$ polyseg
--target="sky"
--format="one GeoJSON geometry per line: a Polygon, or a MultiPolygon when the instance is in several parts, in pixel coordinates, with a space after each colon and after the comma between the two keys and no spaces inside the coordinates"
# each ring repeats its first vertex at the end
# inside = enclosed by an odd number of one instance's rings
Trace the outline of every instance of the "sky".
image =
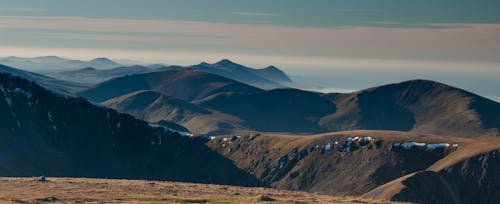
{"type": "Polygon", "coordinates": [[[419,78],[435,80],[465,89],[500,102],[500,15],[500,0],[418,0],[380,0],[376,1],[360,0],[262,0],[242,1],[220,0],[83,0],[79,1],[55,0],[0,0],[0,56],[38,56],[55,55],[79,59],[105,57],[184,65],[196,64],[203,61],[212,62],[225,58],[253,67],[276,65],[292,76],[295,81],[324,87],[324,91],[352,91],[373,86],[419,78]]]}

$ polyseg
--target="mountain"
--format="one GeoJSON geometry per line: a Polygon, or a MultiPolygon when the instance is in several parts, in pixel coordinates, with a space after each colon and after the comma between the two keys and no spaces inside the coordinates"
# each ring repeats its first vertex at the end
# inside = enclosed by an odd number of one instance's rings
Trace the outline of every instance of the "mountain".
{"type": "Polygon", "coordinates": [[[236,116],[243,120],[256,130],[263,131],[292,132],[324,132],[362,129],[371,130],[390,130],[409,131],[418,133],[450,135],[463,137],[496,136],[500,135],[500,104],[463,90],[432,81],[422,80],[413,80],[400,83],[383,86],[346,94],[322,94],[291,89],[275,90],[252,94],[219,94],[197,102],[201,106],[236,116]]]}
{"type": "Polygon", "coordinates": [[[85,63],[85,67],[93,67],[101,69],[109,69],[122,66],[124,66],[111,60],[107,58],[95,58],[85,63]]]}
{"type": "Polygon", "coordinates": [[[4,73],[0,73],[0,133],[0,176],[33,176],[40,175],[66,177],[136,178],[141,179],[206,182],[239,185],[254,185],[258,182],[249,175],[235,167],[231,162],[206,147],[200,139],[183,137],[176,133],[149,124],[126,114],[122,114],[108,108],[94,105],[83,98],[75,98],[55,93],[44,88],[31,81],[4,73]]]}
{"type": "Polygon", "coordinates": [[[404,82],[377,87],[349,94],[331,94],[324,96],[336,104],[338,111],[321,119],[320,125],[330,131],[358,129],[379,129],[409,131],[420,133],[425,133],[447,135],[453,135],[465,137],[475,137],[481,135],[500,136],[500,104],[485,98],[466,91],[437,82],[425,80],[412,80],[404,82]]]}
{"type": "Polygon", "coordinates": [[[192,68],[215,74],[251,85],[257,87],[264,89],[284,88],[293,83],[284,72],[273,66],[268,67],[263,69],[253,69],[233,62],[227,59],[225,59],[213,64],[203,63],[196,65],[190,66],[192,68]]]}
{"type": "Polygon", "coordinates": [[[277,189],[296,190],[342,196],[363,196],[367,199],[381,199],[427,203],[494,203],[500,199],[500,195],[496,189],[500,184],[500,156],[500,138],[492,138],[474,139],[420,134],[392,131],[348,131],[344,132],[311,135],[258,134],[254,133],[223,136],[215,138],[208,142],[208,146],[233,161],[235,165],[253,175],[264,184],[277,189]]]}
{"type": "Polygon", "coordinates": [[[168,67],[152,68],[148,66],[133,65],[135,66],[122,67],[118,67],[110,69],[97,69],[90,67],[69,71],[65,71],[49,73],[46,75],[51,77],[63,80],[76,82],[94,84],[98,83],[114,78],[129,75],[146,73],[162,71],[170,68],[168,67]]]}
{"type": "Polygon", "coordinates": [[[188,128],[192,132],[199,134],[223,134],[240,129],[249,129],[243,125],[241,120],[233,116],[207,109],[177,98],[153,91],[138,91],[104,101],[102,104],[113,109],[136,116],[138,118],[154,123],[165,123],[169,121],[180,124],[188,128]]]}
{"type": "Polygon", "coordinates": [[[61,70],[71,70],[84,68],[89,67],[100,69],[109,69],[122,66],[124,66],[111,60],[107,58],[98,58],[88,61],[76,60],[72,60],[58,57],[54,56],[47,56],[43,57],[24,58],[18,57],[10,57],[0,58],[0,63],[9,66],[19,68],[24,70],[35,71],[61,70]]]}
{"type": "Polygon", "coordinates": [[[227,92],[248,93],[257,93],[263,90],[239,82],[216,75],[189,68],[182,68],[158,72],[134,75],[116,78],[110,80],[96,85],[79,93],[79,95],[95,102],[102,102],[110,99],[116,97],[133,92],[143,90],[152,90],[181,99],[187,101],[198,100],[214,94],[227,92]]]}
{"type": "Polygon", "coordinates": [[[43,86],[54,91],[60,92],[62,93],[71,94],[89,87],[87,85],[78,83],[60,80],[52,78],[39,74],[18,69],[2,65],[0,65],[0,73],[8,73],[13,75],[18,76],[34,81],[43,86]]]}

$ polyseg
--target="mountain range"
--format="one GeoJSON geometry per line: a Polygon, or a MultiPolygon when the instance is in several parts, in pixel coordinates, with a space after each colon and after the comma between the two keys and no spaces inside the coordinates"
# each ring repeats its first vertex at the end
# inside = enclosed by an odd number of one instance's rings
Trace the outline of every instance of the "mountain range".
{"type": "Polygon", "coordinates": [[[12,57],[8,57],[0,58],[0,64],[1,64],[25,70],[32,71],[41,71],[45,72],[50,71],[72,70],[84,68],[91,67],[99,69],[109,69],[122,66],[124,66],[111,60],[107,58],[96,58],[88,61],[67,59],[55,56],[47,56],[39,57],[25,58],[10,56],[12,57]]]}
{"type": "Polygon", "coordinates": [[[285,87],[289,81],[282,72],[272,67],[264,69],[252,69],[227,60],[212,64],[202,63],[194,66],[126,67],[122,66],[103,70],[90,68],[73,71],[78,76],[103,76],[108,75],[106,81],[91,85],[71,82],[6,66],[0,65],[0,176],[31,176],[40,175],[64,177],[117,178],[195,182],[250,186],[259,186],[363,198],[424,203],[496,203],[500,198],[497,190],[500,185],[500,104],[464,90],[434,81],[424,80],[412,80],[370,88],[350,93],[320,93],[285,87]],[[197,136],[185,136],[186,129],[197,136]]]}
{"type": "Polygon", "coordinates": [[[103,69],[90,67],[74,70],[47,73],[48,76],[62,80],[82,83],[93,84],[106,81],[113,78],[129,75],[163,71],[167,70],[176,69],[189,68],[198,70],[231,79],[256,87],[267,90],[271,89],[298,86],[298,85],[292,82],[286,74],[275,66],[269,66],[263,69],[254,69],[238,64],[227,59],[225,59],[215,63],[211,64],[204,62],[197,65],[187,66],[167,66],[154,64],[146,66],[140,65],[115,67],[110,69],[103,69]]]}
{"type": "MultiPolygon", "coordinates": [[[[495,136],[500,135],[500,104],[469,92],[437,82],[425,80],[414,80],[372,88],[345,94],[335,93],[325,94],[288,88],[284,89],[262,90],[227,78],[188,68],[184,68],[116,78],[99,84],[78,94],[98,103],[108,100],[105,104],[120,111],[132,113],[138,117],[148,119],[152,115],[166,115],[161,111],[155,113],[154,110],[164,110],[170,105],[165,101],[159,103],[155,100],[144,100],[141,108],[132,103],[123,102],[134,100],[139,95],[130,93],[144,90],[153,91],[182,100],[205,112],[216,112],[232,119],[225,121],[236,130],[254,130],[268,132],[315,133],[363,129],[368,130],[387,130],[408,131],[417,133],[451,135],[464,137],[495,136]]],[[[204,117],[194,116],[207,114],[191,113],[185,119],[179,113],[175,117],[169,116],[163,119],[179,122],[197,133],[207,133],[207,131],[198,132],[199,128],[191,128],[199,124],[186,122],[196,118],[198,123],[208,123],[204,117]]],[[[229,128],[222,128],[224,133],[229,128]]],[[[151,121],[159,121],[157,117],[151,121]]],[[[210,130],[217,131],[217,127],[210,130]]]]}

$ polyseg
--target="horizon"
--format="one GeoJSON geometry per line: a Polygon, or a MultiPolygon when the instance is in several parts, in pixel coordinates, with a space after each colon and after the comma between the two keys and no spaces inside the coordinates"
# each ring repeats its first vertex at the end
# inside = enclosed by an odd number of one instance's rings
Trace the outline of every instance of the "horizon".
{"type": "MultiPolygon", "coordinates": [[[[276,66],[271,64],[259,67],[254,67],[246,65],[228,58],[223,58],[218,60],[212,61],[201,61],[197,63],[189,64],[166,64],[162,62],[148,62],[130,59],[115,59],[103,56],[101,56],[94,58],[82,58],[84,59],[69,58],[53,55],[46,56],[39,56],[25,57],[28,58],[32,58],[55,57],[60,58],[68,60],[73,60],[90,61],[98,59],[107,59],[121,64],[125,66],[130,66],[139,65],[144,66],[156,64],[162,64],[166,66],[179,66],[186,67],[204,63],[214,64],[224,60],[228,60],[233,63],[245,66],[250,68],[257,69],[263,69],[272,66],[276,66]]],[[[435,80],[423,78],[414,78],[386,83],[375,84],[371,86],[363,87],[357,89],[339,88],[325,87],[319,86],[312,84],[299,84],[302,83],[307,83],[307,80],[304,80],[297,76],[289,75],[285,70],[285,75],[286,74],[298,85],[309,85],[315,87],[305,88],[300,88],[304,90],[323,93],[351,93],[368,89],[375,87],[415,80],[425,80],[443,83],[435,80]]],[[[446,85],[464,90],[474,94],[478,93],[476,93],[465,88],[444,83],[446,85]]],[[[500,102],[500,96],[499,98],[484,96],[479,94],[477,95],[484,97],[493,101],[500,102]]],[[[61,70],[34,70],[37,71],[42,71],[42,73],[49,72],[57,72],[61,70]]],[[[1,56],[0,54],[0,59],[4,58],[15,57],[19,56],[1,56]]],[[[284,71],[281,67],[276,67],[281,70],[284,71]]],[[[29,71],[35,71],[33,70],[26,70],[29,71]]],[[[105,69],[99,69],[102,70],[107,70],[105,69]]]]}
{"type": "Polygon", "coordinates": [[[387,0],[376,2],[336,1],[269,1],[235,2],[220,0],[208,2],[200,1],[120,1],[120,4],[99,1],[71,2],[56,0],[28,1],[0,0],[0,55],[26,57],[54,55],[74,59],[89,59],[104,56],[112,59],[133,60],[155,63],[190,65],[205,61],[212,62],[227,58],[250,67],[277,66],[300,82],[335,90],[358,90],[363,88],[419,78],[437,81],[461,88],[500,102],[500,92],[495,88],[500,86],[500,15],[495,8],[500,8],[500,2],[489,0],[480,4],[468,1],[406,2],[387,0]]]}

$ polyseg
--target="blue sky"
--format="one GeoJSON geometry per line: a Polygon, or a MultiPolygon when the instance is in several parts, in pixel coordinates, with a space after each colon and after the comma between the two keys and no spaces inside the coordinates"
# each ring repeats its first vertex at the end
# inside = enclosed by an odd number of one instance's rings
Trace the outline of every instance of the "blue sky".
{"type": "Polygon", "coordinates": [[[0,56],[31,56],[54,55],[84,59],[102,56],[118,59],[123,58],[173,64],[192,64],[204,61],[213,62],[225,57],[248,65],[261,67],[271,64],[279,66],[302,82],[319,85],[335,90],[355,90],[371,86],[417,78],[436,80],[466,89],[494,99],[500,99],[500,91],[495,88],[500,86],[500,0],[473,1],[453,0],[414,1],[404,0],[383,0],[379,1],[353,0],[340,1],[336,0],[268,0],[238,1],[216,0],[206,1],[186,0],[180,1],[154,0],[132,1],[91,0],[79,1],[55,0],[0,0],[0,56]]]}

